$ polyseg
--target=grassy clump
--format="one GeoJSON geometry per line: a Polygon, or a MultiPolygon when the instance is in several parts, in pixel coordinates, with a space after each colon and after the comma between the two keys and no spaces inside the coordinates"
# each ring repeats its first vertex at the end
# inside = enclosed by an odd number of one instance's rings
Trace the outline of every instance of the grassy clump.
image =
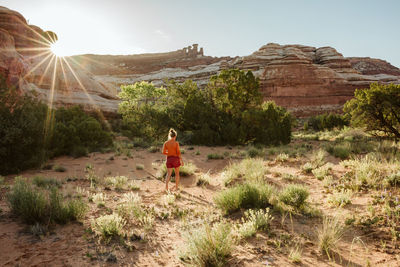
{"type": "Polygon", "coordinates": [[[144,170],[144,165],[142,164],[136,164],[136,170],[144,170]]]}
{"type": "Polygon", "coordinates": [[[100,236],[107,242],[112,238],[115,237],[121,236],[123,233],[123,227],[125,226],[126,222],[122,217],[115,213],[113,213],[113,214],[101,216],[94,220],[92,224],[92,227],[96,234],[100,236]]]}
{"type": "Polygon", "coordinates": [[[338,247],[337,246],[343,235],[345,230],[343,226],[340,222],[338,217],[331,218],[327,217],[324,217],[322,226],[321,227],[317,232],[318,240],[318,246],[321,252],[325,252],[328,256],[330,259],[330,252],[338,247]]]}
{"type": "Polygon", "coordinates": [[[349,158],[349,157],[351,153],[351,149],[350,144],[346,142],[347,143],[341,143],[333,145],[328,145],[326,149],[328,153],[329,153],[334,156],[343,160],[349,158]]]}
{"type": "Polygon", "coordinates": [[[264,182],[264,177],[267,172],[267,168],[266,168],[262,159],[245,159],[240,162],[231,164],[227,166],[222,174],[223,179],[226,186],[233,183],[238,180],[242,179],[249,182],[264,182]]]}
{"type": "Polygon", "coordinates": [[[54,187],[61,187],[61,182],[58,180],[54,178],[51,178],[39,176],[35,176],[32,181],[37,187],[49,188],[54,187]]]}
{"type": "Polygon", "coordinates": [[[100,192],[101,193],[97,193],[92,196],[91,199],[98,207],[103,207],[105,206],[106,196],[106,195],[100,192]]]}
{"type": "Polygon", "coordinates": [[[60,172],[65,172],[67,169],[64,167],[60,165],[54,165],[53,167],[53,171],[60,172]]]}
{"type": "Polygon", "coordinates": [[[229,214],[234,212],[242,208],[248,209],[251,208],[265,208],[271,205],[271,199],[275,192],[275,188],[267,184],[257,184],[247,183],[245,184],[241,184],[231,188],[229,188],[221,192],[216,196],[214,200],[218,208],[220,208],[224,213],[229,214]]]}
{"type": "Polygon", "coordinates": [[[196,184],[197,186],[208,185],[210,184],[211,178],[209,172],[201,174],[199,178],[197,180],[196,184]]]}
{"type": "Polygon", "coordinates": [[[294,184],[290,184],[279,193],[279,200],[285,204],[293,207],[297,209],[299,209],[303,207],[309,195],[309,192],[307,188],[301,185],[294,184]]]}
{"type": "Polygon", "coordinates": [[[117,190],[121,190],[125,188],[127,184],[128,180],[129,179],[125,176],[115,176],[113,177],[108,177],[106,178],[106,182],[107,184],[112,186],[117,190]]]}
{"type": "Polygon", "coordinates": [[[399,187],[400,185],[400,171],[396,172],[398,173],[393,173],[387,176],[384,181],[386,187],[399,187]]]}
{"type": "Polygon", "coordinates": [[[330,163],[328,163],[322,166],[312,170],[313,175],[319,180],[323,180],[324,178],[325,177],[329,175],[331,170],[332,170],[333,165],[330,163]]]}
{"type": "Polygon", "coordinates": [[[65,202],[62,194],[58,192],[56,188],[53,187],[49,190],[38,190],[25,180],[21,178],[17,178],[11,191],[7,196],[7,200],[12,212],[22,218],[28,224],[56,222],[57,223],[65,223],[83,218],[86,211],[86,205],[81,199],[65,202]]]}
{"type": "Polygon", "coordinates": [[[328,198],[328,202],[337,207],[342,207],[346,205],[351,203],[352,193],[350,190],[343,190],[339,192],[337,192],[335,193],[328,198]]]}
{"type": "Polygon", "coordinates": [[[129,220],[133,218],[135,219],[139,219],[144,213],[144,212],[141,205],[142,201],[141,197],[136,193],[130,192],[129,193],[125,193],[122,198],[122,202],[119,206],[118,210],[118,214],[127,220],[129,220]]]}
{"type": "Polygon", "coordinates": [[[236,227],[236,231],[241,238],[247,238],[255,235],[257,231],[261,231],[268,232],[270,228],[270,224],[273,219],[274,218],[270,215],[269,208],[263,210],[252,210],[252,209],[245,211],[244,216],[241,220],[241,223],[236,227]]]}
{"type": "Polygon", "coordinates": [[[275,159],[276,161],[281,162],[285,162],[289,160],[289,155],[286,153],[281,153],[277,155],[275,159]]]}
{"type": "Polygon", "coordinates": [[[288,257],[291,262],[296,263],[301,263],[302,259],[302,249],[298,246],[294,248],[291,248],[290,252],[288,257]]]}
{"type": "Polygon", "coordinates": [[[195,266],[199,266],[203,267],[214,266],[222,267],[227,265],[229,257],[230,257],[233,249],[233,238],[230,224],[225,223],[220,223],[213,226],[205,225],[199,229],[191,231],[185,236],[185,241],[186,248],[181,257],[182,260],[186,261],[195,266]]]}
{"type": "Polygon", "coordinates": [[[208,154],[207,157],[208,160],[211,160],[224,159],[224,155],[216,153],[210,153],[212,154],[208,154]]]}

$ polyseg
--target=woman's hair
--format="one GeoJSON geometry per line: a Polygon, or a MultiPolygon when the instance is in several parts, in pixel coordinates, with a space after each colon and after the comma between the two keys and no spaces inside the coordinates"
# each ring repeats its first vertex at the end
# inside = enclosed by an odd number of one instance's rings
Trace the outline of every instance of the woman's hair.
{"type": "Polygon", "coordinates": [[[177,133],[174,129],[170,128],[168,136],[170,138],[176,137],[177,135],[177,133]]]}

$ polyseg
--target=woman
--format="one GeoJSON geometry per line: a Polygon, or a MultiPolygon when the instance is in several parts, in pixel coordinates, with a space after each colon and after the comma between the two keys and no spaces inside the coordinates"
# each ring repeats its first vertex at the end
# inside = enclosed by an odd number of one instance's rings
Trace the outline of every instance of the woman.
{"type": "Polygon", "coordinates": [[[168,137],[168,141],[165,142],[163,146],[163,151],[162,153],[167,156],[166,164],[167,170],[166,187],[166,191],[168,191],[168,184],[170,180],[172,173],[173,169],[175,169],[175,178],[176,184],[174,188],[177,190],[179,189],[179,182],[180,178],[179,171],[179,167],[184,165],[181,155],[179,144],[176,140],[177,134],[175,130],[171,128],[169,131],[168,137]]]}

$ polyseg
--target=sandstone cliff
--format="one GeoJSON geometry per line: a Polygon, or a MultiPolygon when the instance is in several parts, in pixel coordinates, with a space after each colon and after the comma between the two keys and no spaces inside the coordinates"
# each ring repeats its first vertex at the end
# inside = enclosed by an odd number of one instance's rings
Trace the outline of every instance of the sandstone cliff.
{"type": "Polygon", "coordinates": [[[119,101],[116,96],[120,85],[143,81],[149,81],[161,86],[168,78],[180,81],[191,79],[201,86],[205,86],[211,76],[217,74],[220,70],[228,68],[251,69],[260,79],[262,92],[265,97],[293,111],[297,116],[304,116],[322,112],[339,110],[345,102],[352,97],[355,89],[368,87],[371,82],[392,83],[400,83],[400,70],[384,60],[365,58],[345,58],[332,47],[315,47],[300,45],[281,45],[272,43],[265,45],[250,55],[242,57],[215,57],[205,56],[203,48],[199,48],[197,44],[171,52],[134,55],[82,55],[58,59],[49,52],[49,45],[57,39],[57,35],[49,31],[44,31],[35,25],[28,25],[24,17],[16,12],[0,6],[0,73],[8,82],[24,92],[33,90],[43,99],[57,105],[81,104],[88,109],[98,109],[108,113],[116,113],[119,101]]]}

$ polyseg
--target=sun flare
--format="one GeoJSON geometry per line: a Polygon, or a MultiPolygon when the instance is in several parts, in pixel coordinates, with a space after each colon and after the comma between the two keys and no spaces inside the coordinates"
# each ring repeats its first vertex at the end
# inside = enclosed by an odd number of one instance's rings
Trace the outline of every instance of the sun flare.
{"type": "Polygon", "coordinates": [[[51,44],[50,48],[53,54],[57,56],[58,57],[62,57],[69,56],[71,55],[66,46],[62,45],[62,43],[58,41],[52,44],[51,44]]]}

